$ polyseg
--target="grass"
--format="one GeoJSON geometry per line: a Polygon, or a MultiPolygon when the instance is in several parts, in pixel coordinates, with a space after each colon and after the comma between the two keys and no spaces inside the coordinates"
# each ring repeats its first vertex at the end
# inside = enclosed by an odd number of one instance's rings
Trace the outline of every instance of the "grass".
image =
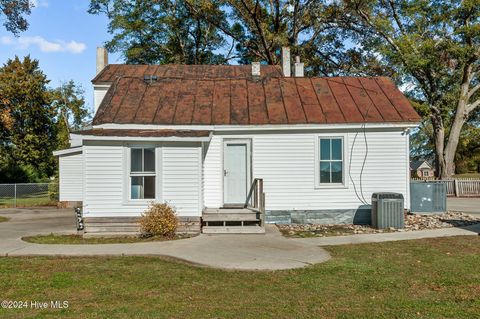
{"type": "Polygon", "coordinates": [[[480,179],[480,173],[465,173],[463,174],[458,174],[454,175],[454,178],[476,178],[480,179]]]}
{"type": "MultiPolygon", "coordinates": [[[[29,197],[25,197],[17,198],[16,203],[16,207],[23,207],[46,206],[56,206],[57,201],[51,199],[48,195],[41,194],[39,195],[30,195],[29,197]]],[[[0,200],[0,208],[5,208],[14,207],[15,202],[13,197],[2,197],[0,200]]]]}
{"type": "Polygon", "coordinates": [[[9,220],[9,218],[8,217],[0,216],[0,222],[5,222],[9,220]]]}
{"type": "Polygon", "coordinates": [[[22,240],[32,243],[43,244],[103,244],[126,243],[131,243],[172,240],[187,238],[187,236],[178,236],[172,239],[160,236],[144,237],[127,236],[123,237],[114,237],[110,238],[106,237],[100,237],[84,238],[80,235],[64,235],[50,234],[48,235],[42,235],[23,237],[22,240]]]}
{"type": "Polygon", "coordinates": [[[69,308],[64,310],[46,309],[0,309],[1,318],[190,318],[478,318],[480,311],[480,235],[384,243],[327,247],[333,257],[330,261],[301,269],[275,272],[253,272],[225,271],[198,267],[151,257],[119,257],[73,258],[38,257],[22,258],[0,257],[0,288],[2,300],[69,301],[69,308]]]}

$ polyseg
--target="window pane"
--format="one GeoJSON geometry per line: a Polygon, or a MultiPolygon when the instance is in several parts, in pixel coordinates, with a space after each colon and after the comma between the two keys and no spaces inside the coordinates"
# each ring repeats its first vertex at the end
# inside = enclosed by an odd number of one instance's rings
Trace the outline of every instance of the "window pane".
{"type": "Polygon", "coordinates": [[[320,139],[320,159],[323,160],[330,160],[330,139],[320,139]]]}
{"type": "Polygon", "coordinates": [[[340,139],[333,139],[331,140],[332,146],[332,160],[342,160],[342,140],[340,139]]]}
{"type": "Polygon", "coordinates": [[[320,183],[330,183],[330,162],[320,162],[320,183]]]}
{"type": "Polygon", "coordinates": [[[342,162],[331,162],[332,179],[331,182],[334,183],[342,183],[343,181],[342,162]]]}
{"type": "Polygon", "coordinates": [[[155,172],[155,149],[153,148],[145,148],[144,151],[144,171],[149,172],[155,172]]]}
{"type": "Polygon", "coordinates": [[[131,149],[131,171],[134,172],[141,172],[142,170],[142,149],[131,149]]]}
{"type": "Polygon", "coordinates": [[[147,199],[154,199],[155,197],[155,177],[153,176],[145,176],[144,179],[144,198],[147,199]]]}
{"type": "Polygon", "coordinates": [[[131,199],[139,199],[143,198],[143,194],[142,196],[143,190],[143,177],[139,176],[134,176],[136,177],[131,177],[131,199]]]}

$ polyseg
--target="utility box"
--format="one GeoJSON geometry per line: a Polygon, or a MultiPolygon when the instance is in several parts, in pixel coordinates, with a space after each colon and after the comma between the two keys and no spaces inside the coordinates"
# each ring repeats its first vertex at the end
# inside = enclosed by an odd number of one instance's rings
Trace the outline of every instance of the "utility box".
{"type": "Polygon", "coordinates": [[[411,211],[412,213],[429,214],[439,214],[447,212],[447,187],[446,183],[440,182],[410,182],[411,211]]]}
{"type": "Polygon", "coordinates": [[[385,192],[381,192],[377,193],[372,193],[372,202],[371,217],[372,227],[376,228],[381,229],[392,227],[398,229],[404,228],[404,199],[403,195],[399,193],[385,192]]]}

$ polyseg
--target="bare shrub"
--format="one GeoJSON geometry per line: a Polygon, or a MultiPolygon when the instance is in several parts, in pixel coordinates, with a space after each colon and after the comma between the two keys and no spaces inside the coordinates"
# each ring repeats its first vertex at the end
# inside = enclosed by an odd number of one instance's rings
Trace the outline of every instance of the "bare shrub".
{"type": "Polygon", "coordinates": [[[178,226],[178,220],[175,209],[166,203],[152,203],[146,211],[142,215],[139,221],[140,227],[143,234],[151,236],[162,236],[171,238],[175,236],[175,233],[178,226]]]}

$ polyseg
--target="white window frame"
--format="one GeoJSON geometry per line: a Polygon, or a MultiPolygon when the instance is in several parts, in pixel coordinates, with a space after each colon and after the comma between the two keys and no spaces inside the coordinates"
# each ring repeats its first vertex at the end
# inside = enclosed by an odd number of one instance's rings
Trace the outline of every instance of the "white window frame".
{"type": "Polygon", "coordinates": [[[162,154],[161,149],[161,144],[145,143],[129,143],[124,145],[124,188],[123,205],[140,205],[142,206],[147,205],[152,202],[156,202],[161,201],[161,166],[161,158],[162,154]],[[153,148],[155,157],[155,173],[147,172],[131,172],[131,155],[132,149],[138,149],[140,148],[144,149],[147,148],[153,148]],[[132,199],[131,194],[131,176],[155,176],[155,198],[132,199]]]}
{"type": "Polygon", "coordinates": [[[422,171],[422,177],[429,177],[430,175],[429,171],[424,169],[420,171],[422,171]]]}
{"type": "Polygon", "coordinates": [[[319,134],[315,135],[315,155],[314,157],[315,161],[314,165],[315,183],[315,189],[334,188],[348,188],[348,175],[349,165],[348,146],[348,134],[319,134]],[[320,183],[320,139],[341,139],[342,143],[342,183],[320,183]]]}

